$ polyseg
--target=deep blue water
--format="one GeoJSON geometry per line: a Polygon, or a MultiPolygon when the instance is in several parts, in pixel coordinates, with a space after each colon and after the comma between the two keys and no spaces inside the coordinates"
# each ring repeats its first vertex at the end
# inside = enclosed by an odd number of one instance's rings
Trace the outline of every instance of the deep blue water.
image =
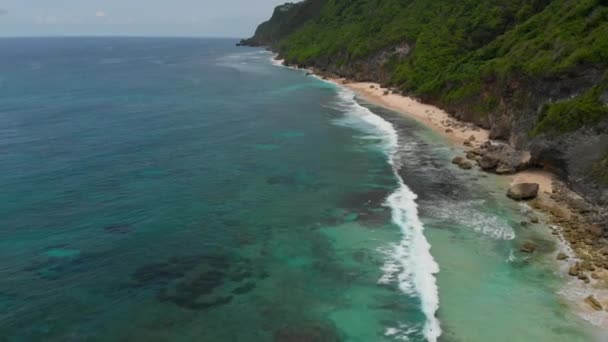
{"type": "Polygon", "coordinates": [[[512,266],[504,262],[512,251],[513,227],[522,220],[475,182],[481,177],[448,166],[453,152],[434,135],[391,112],[370,106],[379,116],[354,101],[353,94],[304,73],[273,65],[270,52],[235,47],[233,40],[128,38],[0,39],[0,341],[368,341],[433,340],[439,331],[432,324],[441,321],[444,341],[484,341],[488,332],[519,334],[527,338],[566,336],[565,341],[576,341],[553,294],[552,279],[529,266],[512,266]],[[524,321],[542,318],[543,325],[514,333],[517,321],[491,320],[492,327],[479,333],[478,325],[488,325],[486,311],[499,306],[504,317],[517,317],[524,321]],[[429,252],[420,220],[424,221],[441,269],[435,286],[433,258],[429,252]],[[475,304],[468,299],[474,293],[480,296],[475,304]],[[505,287],[514,296],[502,298],[505,287]]]}

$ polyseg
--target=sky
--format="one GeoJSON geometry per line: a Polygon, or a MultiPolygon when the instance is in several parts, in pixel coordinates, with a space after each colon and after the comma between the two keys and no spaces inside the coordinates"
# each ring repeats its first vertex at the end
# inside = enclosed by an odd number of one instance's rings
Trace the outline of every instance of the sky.
{"type": "Polygon", "coordinates": [[[116,35],[139,36],[195,36],[218,37],[250,37],[258,24],[271,16],[274,7],[288,0],[0,0],[0,36],[112,36],[116,35]]]}

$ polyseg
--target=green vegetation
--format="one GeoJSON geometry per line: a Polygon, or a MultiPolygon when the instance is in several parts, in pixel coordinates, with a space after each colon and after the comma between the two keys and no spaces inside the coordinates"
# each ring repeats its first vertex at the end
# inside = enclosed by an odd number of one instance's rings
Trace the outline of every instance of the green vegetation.
{"type": "Polygon", "coordinates": [[[592,167],[591,172],[592,176],[596,179],[601,183],[608,185],[608,151],[606,151],[604,158],[599,161],[592,167]]]}
{"type": "MultiPolygon", "coordinates": [[[[391,85],[423,97],[430,98],[451,106],[458,106],[482,117],[494,112],[500,103],[515,106],[530,102],[521,86],[538,79],[560,82],[572,75],[579,75],[582,69],[602,76],[608,65],[608,0],[331,0],[308,0],[296,5],[292,4],[278,8],[270,21],[261,25],[253,40],[260,43],[273,45],[289,62],[307,65],[346,65],[350,62],[363,59],[385,48],[407,43],[412,49],[406,58],[394,59],[385,65],[389,72],[391,85]]],[[[583,94],[575,98],[549,99],[558,102],[546,106],[532,134],[569,132],[585,125],[591,125],[606,117],[606,108],[598,99],[600,89],[593,79],[572,94],[583,94]]]]}
{"type": "Polygon", "coordinates": [[[242,44],[249,45],[274,45],[284,38],[288,36],[317,16],[326,2],[326,0],[308,0],[297,3],[286,3],[275,8],[274,12],[271,19],[261,24],[257,29],[253,38],[241,41],[242,44]]]}
{"type": "Polygon", "coordinates": [[[608,118],[608,106],[604,105],[599,99],[602,89],[599,87],[594,87],[585,93],[572,99],[546,105],[536,126],[532,132],[533,136],[544,132],[553,133],[563,133],[573,131],[584,126],[594,125],[604,118],[608,118]]]}

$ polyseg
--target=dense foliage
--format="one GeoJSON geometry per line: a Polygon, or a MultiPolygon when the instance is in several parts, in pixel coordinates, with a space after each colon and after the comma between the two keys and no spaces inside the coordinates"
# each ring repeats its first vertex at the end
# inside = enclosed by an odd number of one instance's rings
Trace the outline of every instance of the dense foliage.
{"type": "MultiPolygon", "coordinates": [[[[384,48],[407,42],[413,49],[408,58],[391,60],[387,66],[391,75],[390,84],[411,93],[453,105],[466,104],[468,109],[479,115],[486,115],[496,110],[500,102],[498,97],[509,87],[513,88],[523,79],[559,78],[571,74],[584,67],[591,67],[602,75],[608,63],[608,0],[363,0],[308,0],[298,4],[289,19],[283,19],[275,13],[274,27],[284,33],[270,43],[283,52],[287,59],[295,63],[312,64],[321,59],[340,65],[368,56],[384,48]],[[301,8],[309,9],[304,16],[301,8]]],[[[572,99],[555,99],[557,103],[546,106],[531,134],[567,132],[608,117],[606,105],[598,100],[602,90],[595,84],[572,99]]],[[[515,88],[514,101],[520,96],[515,88]]]]}
{"type": "Polygon", "coordinates": [[[577,97],[571,99],[549,104],[544,107],[540,119],[537,124],[532,133],[535,135],[543,132],[554,133],[564,133],[579,127],[594,125],[604,118],[608,117],[608,106],[604,105],[599,99],[602,89],[601,87],[594,87],[585,93],[577,97]]]}
{"type": "Polygon", "coordinates": [[[269,20],[259,25],[253,38],[244,40],[240,43],[247,45],[273,45],[285,38],[319,15],[321,9],[327,0],[308,0],[297,3],[286,3],[280,6],[276,7],[272,16],[269,20]]]}

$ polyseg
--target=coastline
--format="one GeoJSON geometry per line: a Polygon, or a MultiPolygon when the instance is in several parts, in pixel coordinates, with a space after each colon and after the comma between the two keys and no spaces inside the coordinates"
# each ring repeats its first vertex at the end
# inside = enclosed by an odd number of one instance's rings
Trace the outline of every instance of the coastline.
{"type": "MultiPolygon", "coordinates": [[[[490,132],[486,129],[478,127],[470,123],[465,123],[456,119],[440,108],[420,102],[413,98],[397,94],[391,93],[389,89],[383,88],[379,84],[371,82],[352,82],[339,78],[330,78],[328,79],[353,91],[359,96],[369,102],[395,111],[403,115],[416,120],[447,139],[455,146],[464,146],[464,142],[468,140],[473,136],[472,147],[477,147],[489,139],[490,132]]],[[[539,184],[539,198],[548,199],[549,195],[553,190],[553,182],[557,179],[552,173],[541,170],[524,170],[512,175],[507,175],[510,184],[530,182],[539,184]]]]}
{"type": "MultiPolygon", "coordinates": [[[[525,169],[514,174],[502,175],[510,185],[521,183],[539,183],[538,197],[529,203],[535,213],[551,231],[543,233],[555,236],[557,250],[548,255],[558,277],[563,280],[564,285],[557,293],[575,314],[603,330],[608,329],[608,317],[604,308],[608,307],[608,270],[594,272],[590,278],[576,277],[569,275],[571,268],[590,260],[581,257],[571,245],[571,241],[564,233],[570,229],[565,223],[574,220],[581,225],[585,225],[578,216],[578,211],[566,202],[557,200],[554,194],[561,191],[568,192],[567,196],[576,196],[550,172],[538,169],[525,169]],[[599,310],[591,305],[588,298],[591,294],[604,307],[599,310]],[[559,257],[562,253],[568,257],[564,260],[559,257]]],[[[477,148],[489,139],[489,130],[478,127],[473,124],[460,121],[438,107],[420,102],[414,98],[394,93],[375,82],[352,82],[343,78],[328,77],[327,80],[351,90],[358,96],[368,102],[394,111],[417,121],[445,138],[454,147],[464,147],[477,148]]]]}

